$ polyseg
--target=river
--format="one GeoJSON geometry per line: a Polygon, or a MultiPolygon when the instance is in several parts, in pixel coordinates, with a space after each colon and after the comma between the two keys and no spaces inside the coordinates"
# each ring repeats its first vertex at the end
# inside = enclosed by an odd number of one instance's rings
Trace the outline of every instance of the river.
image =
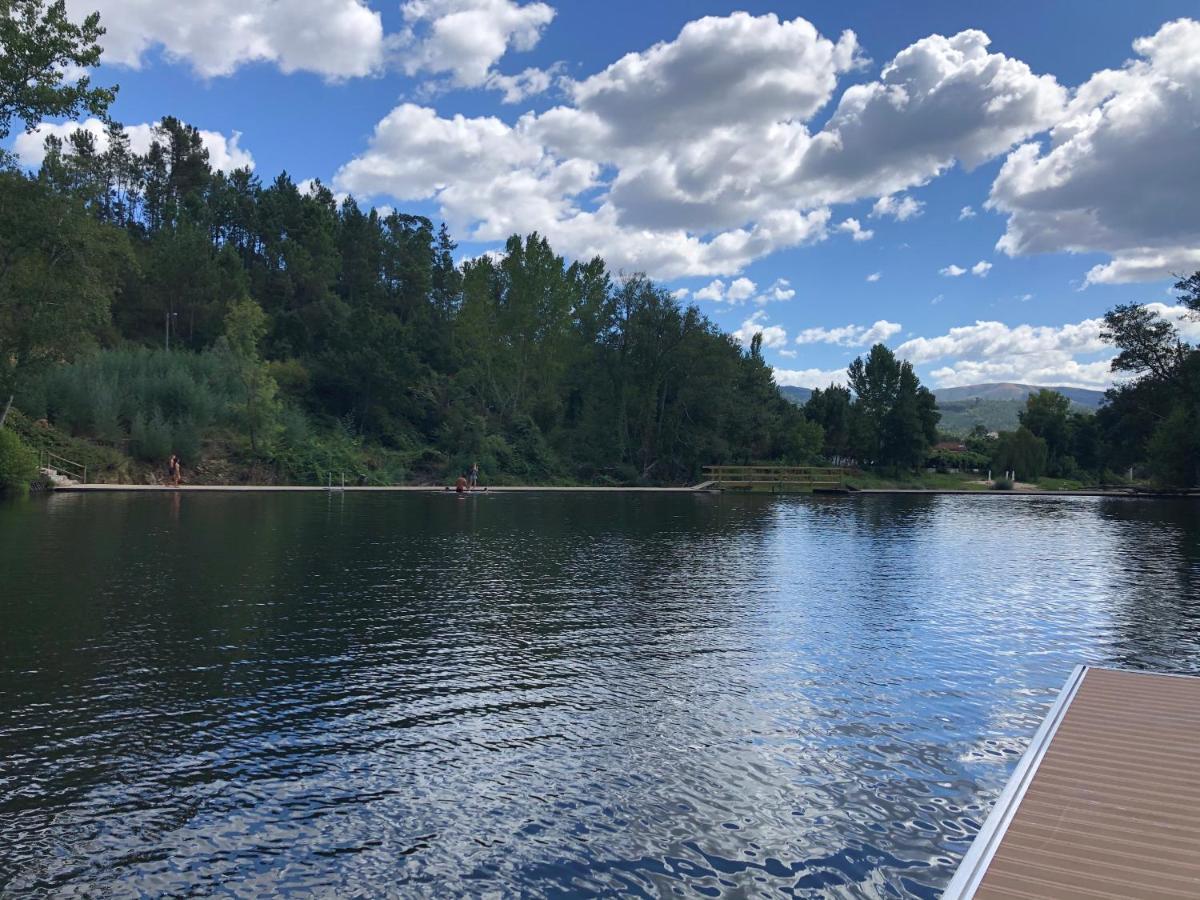
{"type": "Polygon", "coordinates": [[[1183,500],[913,495],[791,498],[632,494],[432,495],[265,494],[61,494],[0,505],[0,893],[71,896],[230,893],[344,896],[666,896],[937,897],[1070,669],[1079,663],[1200,672],[1200,503],[1183,500]]]}

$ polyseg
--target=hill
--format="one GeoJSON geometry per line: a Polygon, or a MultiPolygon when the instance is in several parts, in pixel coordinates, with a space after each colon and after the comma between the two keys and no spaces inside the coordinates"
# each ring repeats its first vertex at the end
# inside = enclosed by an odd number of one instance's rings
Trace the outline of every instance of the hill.
{"type": "Polygon", "coordinates": [[[1014,383],[987,383],[975,385],[942,388],[935,391],[940,405],[947,402],[974,400],[1001,401],[1018,401],[1023,403],[1027,396],[1043,389],[1053,390],[1065,396],[1074,403],[1091,410],[1098,409],[1104,398],[1104,392],[1095,390],[1064,386],[1036,386],[1014,383]]]}
{"type": "MultiPolygon", "coordinates": [[[[941,389],[935,392],[942,417],[939,428],[947,434],[966,435],[978,424],[990,431],[1015,430],[1019,424],[1018,415],[1025,405],[1026,396],[1043,388],[1037,386],[1009,383],[993,383],[941,389]]],[[[1079,388],[1054,386],[1046,388],[1057,391],[1072,400],[1072,411],[1094,412],[1103,400],[1103,392],[1079,388]]],[[[797,405],[806,403],[812,392],[809,388],[782,386],[779,390],[786,399],[797,405]]]]}
{"type": "Polygon", "coordinates": [[[794,386],[780,386],[779,389],[784,398],[797,405],[804,405],[812,395],[812,390],[807,388],[794,386]]]}

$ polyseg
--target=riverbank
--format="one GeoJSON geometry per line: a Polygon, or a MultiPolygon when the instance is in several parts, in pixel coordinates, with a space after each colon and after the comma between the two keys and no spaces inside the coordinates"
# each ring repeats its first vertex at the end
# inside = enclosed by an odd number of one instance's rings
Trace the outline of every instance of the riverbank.
{"type": "MultiPolygon", "coordinates": [[[[391,493],[454,494],[453,488],[434,485],[351,486],[277,485],[156,485],[95,483],[54,486],[50,491],[69,493],[106,493],[121,492],[144,493],[391,493]]],[[[1125,489],[1080,489],[1058,490],[1027,487],[1019,490],[884,487],[838,491],[819,491],[818,495],[897,495],[912,494],[1005,497],[1098,497],[1142,499],[1193,497],[1200,498],[1200,492],[1154,492],[1125,489]]],[[[510,485],[482,488],[462,495],[480,497],[510,493],[584,493],[607,494],[636,493],[661,494],[715,494],[746,495],[748,492],[732,491],[724,492],[707,482],[692,486],[568,486],[510,485]]],[[[804,496],[802,491],[787,496],[804,496]]]]}

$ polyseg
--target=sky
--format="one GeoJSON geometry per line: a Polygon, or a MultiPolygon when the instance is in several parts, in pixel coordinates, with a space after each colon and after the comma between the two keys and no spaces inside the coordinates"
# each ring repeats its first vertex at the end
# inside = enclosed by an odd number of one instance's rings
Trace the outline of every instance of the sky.
{"type": "MultiPolygon", "coordinates": [[[[446,220],[465,259],[501,246],[508,234],[540,231],[568,260],[603,255],[614,273],[646,272],[747,345],[758,332],[778,383],[809,387],[844,381],[846,364],[879,340],[913,362],[924,383],[940,387],[999,381],[1102,388],[1112,383],[1099,317],[1118,302],[1150,302],[1193,340],[1200,332],[1175,303],[1171,277],[1200,269],[1200,17],[1195,0],[948,2],[785,2],[726,5],[695,0],[557,0],[66,0],[76,17],[98,8],[106,28],[103,63],[93,81],[121,85],[112,113],[145,146],[158,119],[172,114],[201,129],[215,167],[251,166],[266,183],[284,170],[305,186],[315,179],[362,202],[446,220]]],[[[55,120],[9,141],[26,166],[38,165],[43,135],[79,127],[55,120]]]]}

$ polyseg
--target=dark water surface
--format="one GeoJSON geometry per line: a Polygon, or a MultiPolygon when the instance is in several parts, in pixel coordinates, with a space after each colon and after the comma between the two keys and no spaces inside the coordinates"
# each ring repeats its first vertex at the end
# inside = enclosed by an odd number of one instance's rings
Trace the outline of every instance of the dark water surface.
{"type": "Polygon", "coordinates": [[[1071,667],[1079,662],[1200,671],[1200,511],[1194,501],[896,496],[823,499],[668,495],[282,495],[111,495],[58,495],[0,507],[0,894],[71,896],[300,893],[327,896],[937,896],[1071,667]]]}

